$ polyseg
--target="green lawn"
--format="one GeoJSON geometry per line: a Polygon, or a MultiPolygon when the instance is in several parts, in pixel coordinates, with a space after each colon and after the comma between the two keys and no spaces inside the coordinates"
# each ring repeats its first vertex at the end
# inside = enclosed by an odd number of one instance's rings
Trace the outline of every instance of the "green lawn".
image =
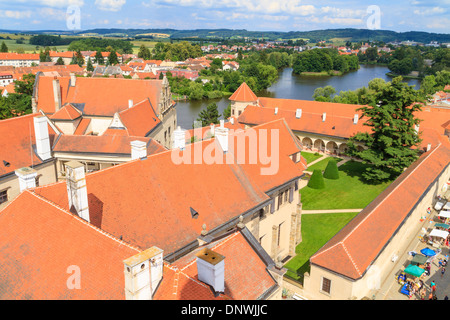
{"type": "Polygon", "coordinates": [[[302,281],[304,272],[309,272],[310,267],[309,262],[310,257],[316,252],[349,222],[358,213],[335,213],[331,214],[318,214],[302,215],[302,241],[296,248],[296,256],[291,259],[285,266],[288,270],[286,275],[299,281],[302,281]]]}
{"type": "Polygon", "coordinates": [[[349,161],[339,167],[340,178],[336,180],[325,179],[325,189],[313,189],[306,186],[300,190],[304,210],[347,209],[357,209],[364,208],[386,188],[392,181],[373,185],[363,181],[361,175],[367,165],[354,161],[349,161]]]}
{"type": "Polygon", "coordinates": [[[322,157],[323,156],[317,153],[305,152],[301,152],[301,156],[305,159],[308,164],[322,157]]]}
{"type": "Polygon", "coordinates": [[[323,171],[324,171],[327,165],[330,160],[334,159],[338,162],[339,162],[343,159],[335,157],[334,157],[328,157],[324,159],[309,167],[308,167],[307,171],[311,171],[312,173],[315,169],[319,169],[323,171]]]}

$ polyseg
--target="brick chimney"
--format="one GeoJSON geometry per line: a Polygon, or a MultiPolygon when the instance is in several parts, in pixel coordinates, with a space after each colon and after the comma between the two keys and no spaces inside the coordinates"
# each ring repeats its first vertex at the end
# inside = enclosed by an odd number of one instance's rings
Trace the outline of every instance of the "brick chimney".
{"type": "Polygon", "coordinates": [[[228,142],[229,136],[229,129],[224,127],[224,120],[220,120],[220,126],[215,128],[215,133],[216,141],[218,142],[222,149],[224,153],[228,152],[228,146],[229,140],[228,142]]]}
{"type": "Polygon", "coordinates": [[[179,125],[175,131],[174,129],[173,136],[173,149],[177,149],[184,150],[186,146],[186,130],[181,129],[181,128],[179,125]]]}
{"type": "Polygon", "coordinates": [[[84,165],[76,161],[71,161],[65,164],[66,170],[66,179],[67,189],[69,204],[70,211],[76,214],[83,219],[90,222],[89,210],[88,205],[88,198],[85,175],[85,170],[84,165]]]}
{"type": "Polygon", "coordinates": [[[24,190],[36,188],[36,183],[37,171],[28,167],[24,167],[26,168],[22,168],[15,171],[16,176],[18,176],[19,180],[20,192],[23,192],[24,190]]]}
{"type": "Polygon", "coordinates": [[[51,152],[50,141],[49,136],[48,125],[46,117],[42,116],[33,118],[34,124],[34,128],[36,144],[36,150],[39,157],[44,161],[48,160],[52,157],[51,152]]]}
{"type": "Polygon", "coordinates": [[[197,255],[197,263],[198,279],[203,282],[213,287],[213,288],[216,293],[221,292],[223,293],[225,289],[225,282],[224,278],[225,270],[225,266],[224,261],[225,257],[207,248],[203,248],[197,255]]]}
{"type": "Polygon", "coordinates": [[[147,144],[144,142],[137,140],[131,142],[131,156],[132,160],[134,160],[141,159],[147,157],[147,144]]]}
{"type": "Polygon", "coordinates": [[[61,90],[59,81],[57,77],[55,75],[53,82],[54,104],[55,102],[55,113],[61,109],[62,102],[61,99],[61,90]]]}
{"type": "Polygon", "coordinates": [[[153,247],[142,252],[123,261],[124,263],[125,289],[125,294],[126,300],[152,300],[154,294],[163,276],[163,250],[157,247],[153,247]]]}

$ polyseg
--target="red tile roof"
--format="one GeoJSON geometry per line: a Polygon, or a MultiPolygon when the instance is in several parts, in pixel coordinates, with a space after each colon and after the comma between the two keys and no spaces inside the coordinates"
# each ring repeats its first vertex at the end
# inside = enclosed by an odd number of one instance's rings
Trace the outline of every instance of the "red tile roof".
{"type": "Polygon", "coordinates": [[[146,136],[160,124],[162,124],[151,104],[149,99],[147,99],[138,103],[132,107],[121,112],[119,115],[122,122],[128,130],[128,134],[134,136],[146,136]]]}
{"type": "Polygon", "coordinates": [[[61,135],[53,147],[53,152],[79,153],[106,154],[131,155],[131,142],[137,140],[142,141],[147,143],[147,155],[150,155],[167,150],[154,140],[149,138],[128,136],[110,135],[95,136],[87,135],[61,135]]]}
{"type": "Polygon", "coordinates": [[[78,125],[74,133],[74,135],[83,135],[88,133],[86,131],[91,121],[91,119],[85,118],[83,118],[78,125]]]}
{"type": "MultiPolygon", "coordinates": [[[[195,240],[200,235],[203,223],[210,230],[270,200],[260,187],[270,188],[276,183],[283,183],[301,176],[301,164],[288,164],[285,154],[292,152],[294,148],[284,141],[281,146],[289,146],[289,150],[281,150],[280,163],[280,172],[271,180],[271,176],[259,177],[262,163],[242,165],[225,163],[201,164],[178,164],[173,159],[172,151],[163,152],[149,157],[145,160],[134,161],[87,175],[86,180],[89,197],[89,204],[91,219],[96,226],[118,237],[122,235],[124,240],[144,248],[156,246],[165,250],[167,254],[195,240]],[[198,219],[192,219],[190,212],[191,207],[200,213],[198,219]],[[219,185],[222,192],[216,192],[219,185]]],[[[68,204],[65,181],[54,185],[36,189],[37,193],[67,209],[68,204]]],[[[199,149],[206,153],[216,141],[212,139],[187,146],[183,154],[194,163],[193,155],[199,149]]],[[[280,134],[281,138],[286,138],[286,134],[280,134]]],[[[233,157],[232,151],[227,157],[233,157]]],[[[282,126],[274,126],[276,130],[282,126]]]]}
{"type": "Polygon", "coordinates": [[[139,252],[137,248],[115,238],[74,215],[28,191],[25,191],[0,212],[0,233],[8,236],[0,237],[0,299],[5,300],[108,300],[125,299],[124,288],[123,261],[139,252]],[[80,273],[80,289],[69,289],[70,277],[77,273],[68,268],[72,266],[77,267],[80,273]]]}
{"type": "Polygon", "coordinates": [[[0,53],[0,60],[40,60],[40,58],[39,54],[27,54],[9,53],[0,53]]]}
{"type": "Polygon", "coordinates": [[[258,98],[253,92],[248,85],[245,82],[241,84],[241,85],[234,93],[234,94],[228,99],[232,101],[249,102],[257,101],[259,99],[258,98]]]}
{"type": "Polygon", "coordinates": [[[59,111],[50,116],[50,119],[55,120],[75,120],[81,117],[82,115],[81,111],[69,104],[60,109],[59,111]]]}
{"type": "Polygon", "coordinates": [[[202,246],[165,268],[164,280],[155,295],[155,299],[172,300],[221,300],[225,299],[242,300],[256,300],[277,283],[274,280],[269,274],[264,263],[239,231],[236,231],[230,235],[214,243],[207,246],[213,251],[225,256],[225,292],[216,298],[209,286],[198,279],[198,275],[196,261],[196,253],[204,248],[202,246]],[[166,277],[168,273],[172,274],[170,278],[166,277]]]}
{"type": "MultiPolygon", "coordinates": [[[[41,164],[42,162],[38,157],[34,151],[35,143],[34,123],[33,118],[41,115],[35,114],[29,114],[31,115],[22,116],[0,121],[0,176],[13,172],[18,169],[29,166],[41,164]],[[4,163],[4,160],[8,165],[7,167],[4,163]]],[[[51,142],[54,138],[54,132],[49,125],[49,132],[51,142]]]]}
{"type": "MultiPolygon", "coordinates": [[[[137,80],[106,78],[77,78],[75,87],[69,87],[70,77],[59,78],[61,89],[62,104],[71,103],[85,104],[84,109],[84,114],[92,116],[113,116],[116,112],[120,112],[127,109],[129,100],[138,101],[149,99],[156,112],[159,112],[158,108],[162,85],[162,80],[137,80]]],[[[53,77],[40,77],[37,86],[37,103],[38,109],[50,114],[55,113],[53,87],[53,77]]]]}
{"type": "Polygon", "coordinates": [[[441,137],[441,143],[425,153],[359,214],[317,252],[310,259],[311,263],[340,274],[355,280],[361,278],[389,241],[428,188],[448,165],[450,160],[450,144],[447,137],[441,137]]]}

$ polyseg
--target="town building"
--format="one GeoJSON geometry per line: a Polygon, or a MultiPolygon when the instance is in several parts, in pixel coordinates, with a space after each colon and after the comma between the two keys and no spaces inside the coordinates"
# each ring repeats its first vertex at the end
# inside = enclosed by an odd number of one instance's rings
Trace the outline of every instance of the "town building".
{"type": "Polygon", "coordinates": [[[39,54],[29,54],[9,53],[0,53],[0,66],[26,67],[29,67],[40,64],[40,58],[39,54]]]}

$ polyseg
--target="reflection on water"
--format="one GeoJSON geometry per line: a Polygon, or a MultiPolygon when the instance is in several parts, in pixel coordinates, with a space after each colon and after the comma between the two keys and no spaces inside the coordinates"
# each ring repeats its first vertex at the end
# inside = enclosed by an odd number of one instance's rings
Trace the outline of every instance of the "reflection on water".
{"type": "MultiPolygon", "coordinates": [[[[330,85],[334,87],[338,93],[341,91],[355,90],[368,85],[369,81],[375,78],[381,78],[388,82],[392,79],[385,74],[389,71],[388,67],[372,65],[361,65],[360,69],[341,76],[313,77],[309,77],[294,75],[291,68],[286,68],[280,72],[278,81],[266,90],[256,93],[256,96],[277,98],[307,100],[313,100],[312,96],[316,88],[330,85]]],[[[191,129],[193,124],[201,110],[205,108],[209,104],[215,102],[218,106],[221,115],[230,103],[227,98],[220,99],[182,102],[177,102],[178,125],[186,129],[191,129]]],[[[417,90],[420,86],[420,80],[411,79],[407,81],[409,85],[414,85],[417,90]]]]}

